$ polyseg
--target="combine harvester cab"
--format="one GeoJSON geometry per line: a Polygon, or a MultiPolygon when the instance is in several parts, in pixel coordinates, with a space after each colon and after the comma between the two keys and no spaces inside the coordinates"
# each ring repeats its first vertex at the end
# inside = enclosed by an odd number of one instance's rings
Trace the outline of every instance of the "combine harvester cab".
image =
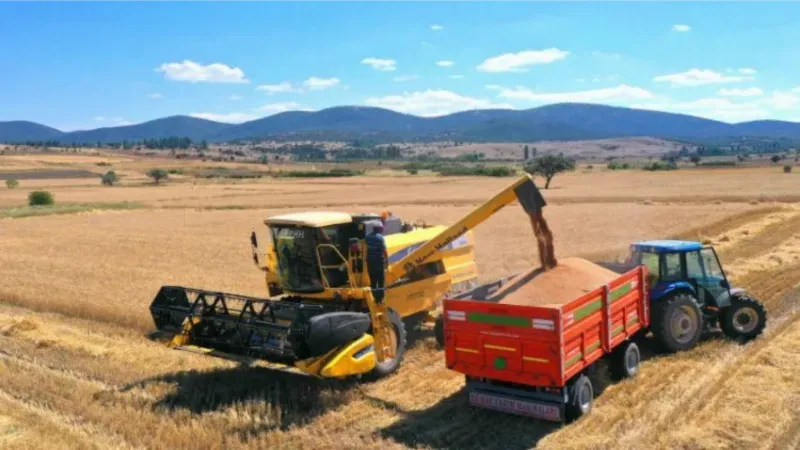
{"type": "Polygon", "coordinates": [[[492,294],[516,282],[521,275],[486,285],[444,302],[446,366],[450,369],[465,374],[469,403],[479,407],[551,421],[573,420],[589,412],[593,402],[594,390],[588,376],[594,364],[602,358],[611,358],[612,369],[622,376],[633,376],[637,373],[640,354],[632,338],[649,326],[649,315],[646,286],[647,268],[640,266],[583,295],[564,303],[539,306],[500,303],[490,300],[492,294]]]}

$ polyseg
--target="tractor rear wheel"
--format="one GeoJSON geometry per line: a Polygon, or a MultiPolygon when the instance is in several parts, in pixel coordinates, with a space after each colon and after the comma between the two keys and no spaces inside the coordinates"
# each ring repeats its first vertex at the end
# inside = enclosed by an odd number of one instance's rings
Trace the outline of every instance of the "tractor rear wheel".
{"type": "Polygon", "coordinates": [[[755,338],[762,333],[766,325],[767,318],[765,309],[762,303],[746,295],[736,295],[731,298],[731,305],[723,310],[721,321],[721,328],[725,335],[733,339],[738,339],[747,340],[755,338]]]}
{"type": "Polygon", "coordinates": [[[589,413],[592,409],[594,397],[594,390],[590,379],[585,374],[580,374],[567,385],[568,393],[568,402],[565,409],[566,419],[567,422],[572,422],[589,413]]]}
{"type": "Polygon", "coordinates": [[[395,352],[395,356],[382,362],[378,362],[372,371],[365,375],[368,380],[376,380],[384,377],[396,371],[402,361],[404,354],[407,342],[405,325],[400,316],[396,311],[389,309],[388,312],[390,322],[392,326],[390,333],[392,342],[395,352]]]}
{"type": "Polygon", "coordinates": [[[638,345],[631,341],[626,341],[619,346],[611,355],[611,371],[613,376],[618,379],[635,377],[638,372],[641,359],[641,354],[638,345]]]}
{"type": "Polygon", "coordinates": [[[666,351],[673,352],[688,350],[695,346],[701,337],[704,319],[699,305],[695,297],[688,293],[680,292],[656,302],[652,310],[652,330],[658,342],[666,351]]]}

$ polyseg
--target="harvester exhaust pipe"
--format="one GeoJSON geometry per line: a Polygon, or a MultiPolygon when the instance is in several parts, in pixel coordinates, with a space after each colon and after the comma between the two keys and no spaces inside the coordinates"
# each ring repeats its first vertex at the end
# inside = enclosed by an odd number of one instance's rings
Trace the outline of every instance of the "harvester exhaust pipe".
{"type": "Polygon", "coordinates": [[[515,193],[519,202],[530,218],[534,234],[537,240],[539,257],[541,266],[545,270],[553,268],[557,266],[557,260],[555,256],[553,235],[543,214],[543,208],[547,204],[535,184],[530,178],[515,188],[515,193]]]}

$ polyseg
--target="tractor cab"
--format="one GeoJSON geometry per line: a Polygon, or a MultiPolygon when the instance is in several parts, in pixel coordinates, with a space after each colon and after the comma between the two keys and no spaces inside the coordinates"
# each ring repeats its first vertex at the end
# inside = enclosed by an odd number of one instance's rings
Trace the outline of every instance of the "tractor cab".
{"type": "Polygon", "coordinates": [[[703,329],[715,329],[718,325],[726,335],[733,338],[749,339],[761,334],[766,324],[766,311],[761,303],[755,299],[743,289],[731,287],[714,248],[694,241],[664,240],[634,242],[627,264],[646,265],[648,270],[648,285],[651,307],[651,328],[656,338],[666,350],[675,351],[690,349],[698,342],[703,329]]]}
{"type": "Polygon", "coordinates": [[[631,263],[646,265],[649,273],[648,279],[651,299],[657,300],[677,289],[688,289],[694,293],[701,306],[724,307],[729,305],[731,292],[729,283],[714,248],[692,241],[663,240],[637,242],[631,246],[631,263]]]}

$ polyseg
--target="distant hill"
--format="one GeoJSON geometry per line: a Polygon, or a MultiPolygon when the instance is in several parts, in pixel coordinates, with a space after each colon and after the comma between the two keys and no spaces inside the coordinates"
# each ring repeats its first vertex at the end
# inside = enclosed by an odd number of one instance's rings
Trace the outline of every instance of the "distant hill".
{"type": "Polygon", "coordinates": [[[732,124],[688,115],[591,104],[561,103],[525,110],[473,110],[436,117],[420,117],[380,108],[356,106],[340,106],[313,112],[296,111],[286,112],[240,124],[232,125],[186,116],[174,116],[134,125],[66,133],[31,122],[0,122],[0,142],[58,139],[64,142],[117,142],[176,136],[189,137],[195,140],[225,141],[259,138],[283,140],[301,139],[332,140],[366,139],[380,141],[421,141],[448,140],[510,142],[527,142],[545,140],[579,140],[647,136],[662,138],[718,142],[743,137],[800,139],[800,123],[767,120],[732,124]]]}
{"type": "Polygon", "coordinates": [[[61,139],[68,142],[121,142],[125,140],[134,141],[146,139],[173,137],[188,137],[194,140],[202,140],[218,133],[231,125],[203,119],[185,116],[173,116],[137,124],[125,126],[101,128],[87,131],[78,131],[67,133],[61,139]]]}
{"type": "Polygon", "coordinates": [[[43,140],[60,139],[64,134],[63,132],[53,128],[33,122],[27,121],[9,121],[5,122],[0,122],[0,142],[22,142],[30,140],[43,140]]]}

